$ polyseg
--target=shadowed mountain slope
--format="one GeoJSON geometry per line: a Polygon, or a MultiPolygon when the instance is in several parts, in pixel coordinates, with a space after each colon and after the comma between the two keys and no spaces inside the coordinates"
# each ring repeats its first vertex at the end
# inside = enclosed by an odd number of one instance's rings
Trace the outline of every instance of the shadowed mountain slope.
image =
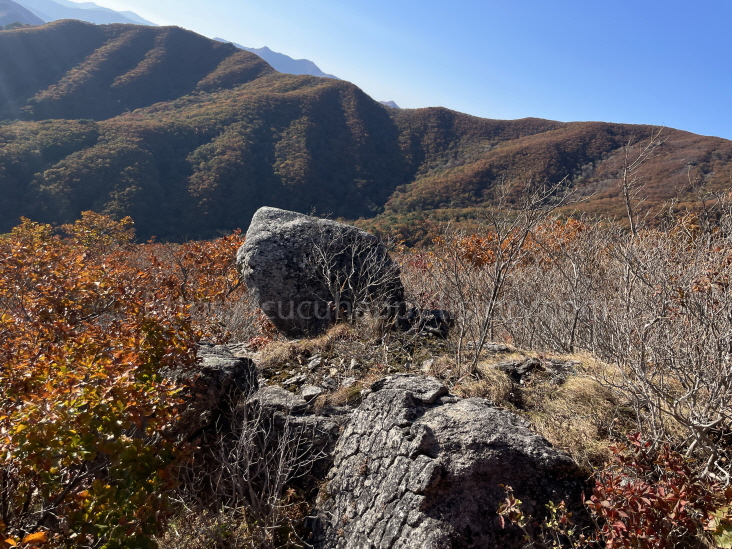
{"type": "Polygon", "coordinates": [[[20,215],[56,222],[74,218],[80,210],[91,209],[135,217],[141,237],[183,238],[215,235],[219,231],[243,226],[262,203],[289,209],[303,209],[344,216],[371,216],[406,179],[405,166],[399,151],[397,130],[384,109],[351,84],[321,78],[271,74],[235,90],[180,99],[171,103],[163,103],[104,121],[55,120],[14,123],[0,128],[0,190],[6,198],[0,204],[1,231],[20,215]]]}
{"type": "MultiPolygon", "coordinates": [[[[41,27],[0,32],[0,86],[4,123],[0,128],[0,233],[16,225],[21,215],[52,223],[70,222],[89,209],[118,216],[131,215],[137,222],[138,236],[177,240],[212,236],[247,224],[255,210],[264,205],[353,219],[375,217],[374,228],[396,228],[429,216],[469,216],[495,200],[496,184],[507,183],[516,201],[520,182],[558,182],[566,176],[579,195],[591,197],[580,209],[623,217],[617,172],[622,164],[622,148],[630,140],[648,140],[653,127],[593,122],[564,123],[537,119],[506,121],[483,119],[440,108],[398,110],[383,106],[346,81],[281,74],[253,54],[178,28],[123,25],[96,26],[73,21],[62,21],[41,27]],[[7,51],[23,52],[16,57],[2,54],[7,51]]],[[[691,202],[695,185],[714,191],[732,183],[732,141],[666,129],[656,153],[639,171],[644,183],[642,208],[657,208],[668,199],[691,202]]]]}

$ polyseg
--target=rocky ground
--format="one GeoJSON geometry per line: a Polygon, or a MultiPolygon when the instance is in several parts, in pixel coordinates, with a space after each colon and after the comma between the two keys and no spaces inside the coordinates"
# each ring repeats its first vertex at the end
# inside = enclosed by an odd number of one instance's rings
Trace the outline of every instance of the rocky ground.
{"type": "MultiPolygon", "coordinates": [[[[278,332],[248,342],[223,346],[201,344],[199,371],[193,375],[177,435],[198,445],[202,466],[188,493],[234,512],[228,522],[247,524],[250,546],[314,547],[320,549],[404,548],[523,548],[525,531],[501,523],[497,512],[509,489],[523,502],[523,512],[541,521],[550,502],[564,502],[580,521],[582,510],[581,499],[593,467],[606,463],[609,442],[632,418],[632,411],[606,388],[611,369],[587,356],[548,356],[497,343],[480,343],[450,338],[451,313],[406,307],[399,271],[376,238],[352,227],[266,207],[256,214],[238,257],[243,278],[278,332]],[[389,322],[356,312],[357,304],[367,302],[399,316],[389,322]],[[309,311],[328,310],[333,316],[312,320],[309,311]],[[308,315],[283,314],[283,302],[308,315]]],[[[231,539],[245,538],[240,527],[231,539]]]]}
{"type": "MultiPolygon", "coordinates": [[[[501,344],[488,344],[473,375],[458,377],[452,342],[428,334],[418,335],[392,332],[375,339],[362,338],[363,327],[342,324],[317,337],[292,340],[279,336],[259,350],[243,344],[201,348],[208,379],[222,379],[233,372],[240,382],[216,383],[229,397],[221,406],[220,418],[254,413],[265,418],[264,429],[300,448],[296,457],[307,471],[298,471],[288,485],[298,493],[301,516],[293,531],[301,542],[320,548],[405,547],[521,547],[522,532],[500,526],[496,512],[505,495],[501,485],[511,486],[526,505],[526,512],[541,517],[546,502],[570,501],[576,508],[593,464],[600,465],[606,458],[606,444],[624,413],[623,408],[594,378],[603,367],[584,356],[552,357],[526,352],[501,344]],[[239,387],[239,400],[231,401],[232,387],[239,387]]],[[[199,410],[211,426],[230,428],[228,423],[199,410]]],[[[210,404],[210,390],[203,399],[210,404]]],[[[195,435],[202,433],[200,420],[195,435]]]]}

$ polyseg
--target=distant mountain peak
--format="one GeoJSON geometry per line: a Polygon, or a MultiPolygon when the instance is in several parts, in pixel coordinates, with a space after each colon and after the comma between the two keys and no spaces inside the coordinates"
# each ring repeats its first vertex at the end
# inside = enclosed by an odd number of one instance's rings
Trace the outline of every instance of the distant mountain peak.
{"type": "Polygon", "coordinates": [[[251,48],[219,38],[214,38],[214,40],[230,43],[239,48],[256,54],[272,66],[278,72],[290,74],[315,76],[336,79],[340,79],[333,75],[325,73],[312,61],[305,59],[295,59],[279,52],[275,52],[266,46],[259,48],[251,48]]]}
{"type": "Polygon", "coordinates": [[[158,26],[130,11],[118,12],[98,5],[92,2],[73,2],[69,0],[18,0],[17,4],[21,5],[42,20],[41,24],[63,19],[75,19],[96,24],[109,24],[114,23],[137,24],[152,26],[158,26]]]}
{"type": "Polygon", "coordinates": [[[391,108],[398,109],[402,109],[393,101],[379,101],[379,103],[380,103],[391,108]]]}
{"type": "Polygon", "coordinates": [[[29,10],[21,5],[11,0],[0,0],[0,27],[2,27],[16,23],[27,25],[41,25],[45,22],[29,10]]]}

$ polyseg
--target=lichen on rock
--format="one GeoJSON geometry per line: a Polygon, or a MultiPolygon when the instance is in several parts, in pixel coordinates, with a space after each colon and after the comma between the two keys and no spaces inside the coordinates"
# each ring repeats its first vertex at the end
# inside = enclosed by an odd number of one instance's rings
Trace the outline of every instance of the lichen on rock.
{"type": "Polygon", "coordinates": [[[336,446],[333,465],[320,498],[311,542],[319,549],[410,548],[416,549],[454,547],[468,548],[523,547],[522,534],[513,528],[501,529],[496,511],[505,494],[499,484],[510,485],[525,504],[525,512],[539,515],[548,501],[578,501],[584,485],[576,465],[569,457],[529,430],[528,425],[516,415],[496,408],[483,398],[460,399],[449,394],[446,388],[433,378],[401,375],[386,378],[374,384],[371,392],[351,417],[336,446]]]}

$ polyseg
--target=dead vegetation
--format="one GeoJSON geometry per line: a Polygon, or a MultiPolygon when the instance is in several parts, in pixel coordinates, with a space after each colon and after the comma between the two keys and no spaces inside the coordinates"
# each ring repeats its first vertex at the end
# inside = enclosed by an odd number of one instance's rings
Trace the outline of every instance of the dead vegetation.
{"type": "Polygon", "coordinates": [[[362,340],[350,325],[343,324],[316,338],[293,341],[273,341],[261,351],[259,357],[262,373],[268,383],[284,385],[295,393],[305,384],[323,385],[323,380],[334,380],[333,386],[315,399],[315,410],[321,410],[331,406],[358,405],[363,390],[387,374],[406,373],[434,376],[447,384],[453,394],[466,398],[475,397],[488,399],[496,406],[516,412],[530,422],[533,428],[556,446],[570,453],[588,472],[605,464],[610,457],[608,445],[622,438],[626,432],[635,428],[635,415],[631,404],[602,383],[614,374],[615,369],[601,363],[586,353],[567,355],[554,354],[548,355],[498,345],[498,350],[484,349],[474,373],[462,376],[453,356],[453,347],[447,342],[430,338],[417,338],[408,350],[398,344],[398,335],[387,343],[362,340]],[[500,365],[520,363],[537,359],[540,363],[565,364],[572,368],[571,376],[558,380],[540,366],[518,384],[500,365]],[[299,384],[287,384],[288,379],[307,375],[299,384]],[[309,367],[314,356],[318,364],[316,368],[309,367]]]}
{"type": "MultiPolygon", "coordinates": [[[[452,230],[437,240],[434,249],[402,255],[402,267],[409,292],[422,307],[443,307],[454,313],[456,327],[451,336],[452,364],[434,372],[450,380],[466,396],[479,395],[523,409],[533,409],[531,420],[546,437],[571,451],[584,441],[620,434],[617,426],[638,430],[655,444],[668,443],[683,449],[687,457],[698,459],[703,476],[729,482],[732,434],[732,327],[731,259],[732,204],[725,194],[706,201],[703,214],[672,215],[663,229],[643,227],[642,220],[636,220],[632,233],[604,220],[557,219],[522,222],[519,213],[500,222],[500,213],[488,212],[485,228],[470,234],[452,230]],[[504,342],[528,351],[569,357],[582,352],[593,365],[584,384],[571,377],[554,386],[533,380],[519,391],[506,389],[503,378],[486,373],[483,348],[490,341],[504,342]],[[561,405],[568,386],[599,411],[582,410],[580,406],[561,405]],[[578,425],[589,422],[598,433],[595,437],[578,425]],[[628,411],[635,419],[627,422],[628,411]],[[615,426],[606,425],[615,418],[615,426]]],[[[597,464],[604,451],[588,447],[577,452],[588,463],[597,464]]]]}

